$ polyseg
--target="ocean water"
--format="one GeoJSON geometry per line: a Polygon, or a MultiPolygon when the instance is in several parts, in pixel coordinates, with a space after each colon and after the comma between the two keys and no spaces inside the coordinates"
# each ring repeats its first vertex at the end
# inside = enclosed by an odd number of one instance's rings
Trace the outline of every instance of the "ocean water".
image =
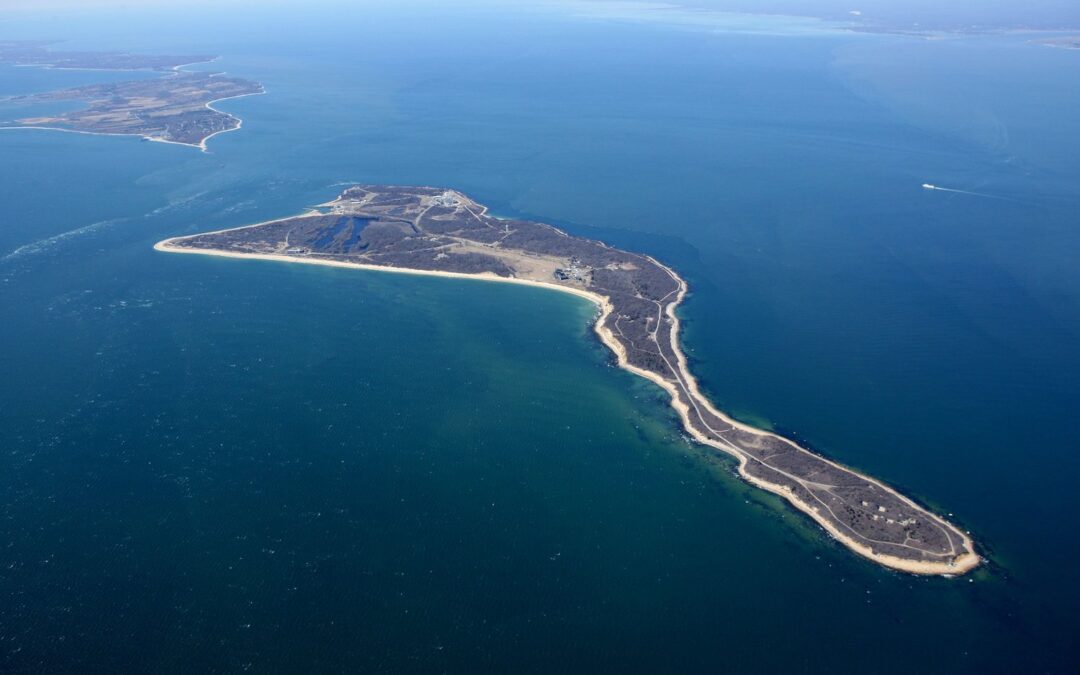
{"type": "MultiPolygon", "coordinates": [[[[1080,139],[1080,53],[1034,46],[1022,34],[940,39],[858,34],[786,19],[686,21],[660,12],[629,16],[483,5],[451,11],[407,4],[402,7],[242,13],[10,14],[0,25],[0,39],[67,37],[74,48],[221,53],[214,67],[265,83],[268,94],[219,104],[245,119],[243,130],[213,138],[210,154],[132,139],[0,130],[0,670],[7,672],[170,671],[609,672],[1070,672],[1076,669],[1077,558],[1080,380],[1080,139]],[[683,343],[704,386],[721,409],[788,434],[900,488],[969,528],[990,563],[965,579],[923,579],[888,571],[856,558],[782,503],[737,481],[731,463],[688,446],[660,390],[616,368],[589,329],[593,306],[570,296],[493,284],[154,253],[158,239],[294,214],[356,181],[454,186],[503,215],[533,217],[662,258],[690,280],[683,343]],[[978,194],[925,191],[922,182],[978,194]]],[[[81,83],[84,73],[0,68],[4,95],[81,83]]]]}

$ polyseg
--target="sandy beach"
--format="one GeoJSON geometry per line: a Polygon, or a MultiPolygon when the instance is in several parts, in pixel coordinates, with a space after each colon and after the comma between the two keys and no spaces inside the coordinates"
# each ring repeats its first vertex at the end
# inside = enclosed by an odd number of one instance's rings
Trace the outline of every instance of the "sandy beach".
{"type": "Polygon", "coordinates": [[[213,133],[203,139],[198,145],[186,144],[181,144],[193,147],[197,147],[204,153],[208,152],[207,142],[218,135],[241,129],[243,125],[243,119],[236,116],[213,107],[213,104],[221,101],[237,99],[251,96],[267,94],[264,88],[262,91],[246,94],[221,98],[208,102],[205,107],[210,110],[226,116],[236,121],[236,126],[229,129],[223,129],[213,133]]]}

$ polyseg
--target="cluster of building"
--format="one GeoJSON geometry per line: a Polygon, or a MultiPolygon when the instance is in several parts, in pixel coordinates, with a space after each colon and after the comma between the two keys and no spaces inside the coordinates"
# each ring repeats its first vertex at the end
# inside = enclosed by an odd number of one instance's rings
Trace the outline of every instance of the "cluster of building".
{"type": "Polygon", "coordinates": [[[557,268],[553,274],[556,279],[562,281],[574,280],[577,281],[584,281],[586,272],[580,265],[580,261],[575,257],[571,257],[569,266],[565,268],[557,268]]]}
{"type": "Polygon", "coordinates": [[[454,208],[460,206],[462,202],[454,191],[446,191],[441,194],[433,198],[433,202],[437,205],[441,206],[454,208]]]}

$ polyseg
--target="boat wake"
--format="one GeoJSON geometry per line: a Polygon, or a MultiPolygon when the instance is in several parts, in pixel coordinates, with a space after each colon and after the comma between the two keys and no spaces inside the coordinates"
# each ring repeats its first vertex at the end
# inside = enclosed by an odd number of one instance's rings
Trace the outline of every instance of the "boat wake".
{"type": "Polygon", "coordinates": [[[921,187],[926,190],[930,190],[947,192],[993,199],[997,199],[1011,201],[1006,197],[971,191],[943,187],[928,183],[924,183],[921,187]]]}

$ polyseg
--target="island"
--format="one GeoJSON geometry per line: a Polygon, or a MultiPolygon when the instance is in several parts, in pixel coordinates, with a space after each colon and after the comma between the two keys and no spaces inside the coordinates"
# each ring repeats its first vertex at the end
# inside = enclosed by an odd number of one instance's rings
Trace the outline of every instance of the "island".
{"type": "Polygon", "coordinates": [[[2,129],[46,129],[93,134],[142,136],[146,140],[196,147],[205,152],[210,137],[242,127],[242,119],[211,107],[213,102],[264,93],[264,89],[259,83],[218,73],[183,71],[181,66],[212,61],[217,57],[203,56],[148,56],[116,52],[67,52],[50,50],[47,43],[0,42],[0,64],[52,68],[72,68],[94,70],[140,70],[165,72],[161,77],[92,85],[0,99],[0,104],[31,105],[70,101],[84,102],[86,106],[77,110],[50,115],[28,117],[2,122],[2,129]]]}
{"type": "Polygon", "coordinates": [[[419,274],[472,278],[538,286],[574,294],[598,305],[594,329],[600,340],[613,351],[620,367],[648,379],[665,390],[688,435],[700,444],[735,457],[739,474],[753,485],[783,497],[853,551],[887,567],[921,575],[959,575],[981,563],[971,538],[962,530],[879,481],[823,457],[782,436],[746,425],[716,409],[700,390],[680,345],[680,322],[677,310],[688,293],[688,285],[674,270],[647,255],[620,250],[594,240],[578,237],[543,223],[492,217],[485,207],[453,189],[358,185],[346,189],[338,198],[300,215],[237,228],[166,239],[155,246],[159,251],[307,263],[419,274]]]}

